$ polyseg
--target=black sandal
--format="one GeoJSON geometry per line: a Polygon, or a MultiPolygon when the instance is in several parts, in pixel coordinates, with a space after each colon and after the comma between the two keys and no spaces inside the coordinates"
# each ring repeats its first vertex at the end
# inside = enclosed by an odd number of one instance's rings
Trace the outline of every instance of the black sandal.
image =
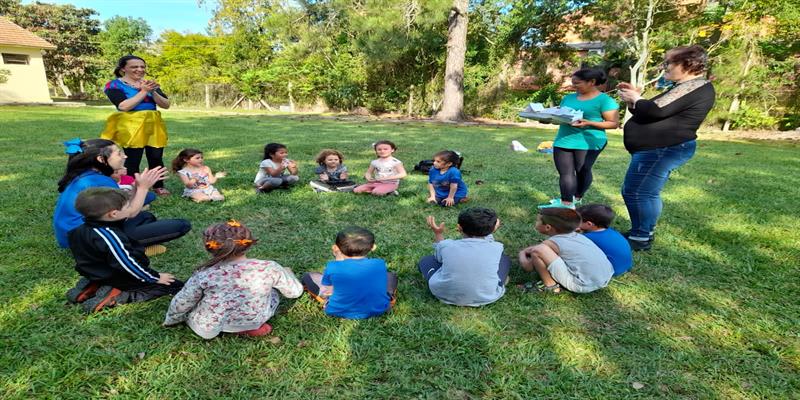
{"type": "Polygon", "coordinates": [[[535,293],[546,293],[559,294],[562,292],[560,284],[556,283],[550,286],[546,286],[542,281],[535,282],[528,282],[522,285],[516,285],[523,293],[537,292],[535,293]]]}

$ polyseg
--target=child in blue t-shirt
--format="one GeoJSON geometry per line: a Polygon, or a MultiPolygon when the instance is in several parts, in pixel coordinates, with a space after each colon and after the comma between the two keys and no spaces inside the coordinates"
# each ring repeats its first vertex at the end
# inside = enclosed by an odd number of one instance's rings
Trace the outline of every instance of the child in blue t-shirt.
{"type": "Polygon", "coordinates": [[[578,208],[577,210],[583,220],[579,228],[583,234],[602,250],[612,265],[614,271],[613,276],[618,276],[630,270],[633,265],[632,251],[629,243],[619,232],[609,227],[615,216],[615,214],[611,208],[605,205],[599,204],[590,204],[578,208]]]}
{"type": "Polygon", "coordinates": [[[459,158],[458,154],[452,151],[445,150],[435,154],[433,158],[433,166],[430,170],[428,184],[429,195],[427,202],[441,205],[447,207],[468,201],[467,192],[467,186],[462,179],[460,170],[455,166],[458,162],[459,158]]]}
{"type": "Polygon", "coordinates": [[[394,302],[397,285],[397,274],[388,271],[384,260],[366,257],[375,247],[374,236],[369,230],[358,227],[349,227],[339,232],[332,248],[335,260],[328,262],[323,273],[313,272],[304,274],[301,280],[306,289],[314,299],[324,304],[325,314],[348,319],[362,319],[384,314],[394,302]]]}

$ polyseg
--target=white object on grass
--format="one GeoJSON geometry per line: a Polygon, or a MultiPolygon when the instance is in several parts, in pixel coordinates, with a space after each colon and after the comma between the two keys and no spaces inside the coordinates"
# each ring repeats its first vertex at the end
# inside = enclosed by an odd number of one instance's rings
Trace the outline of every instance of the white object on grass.
{"type": "Polygon", "coordinates": [[[542,121],[552,122],[562,124],[570,124],[583,118],[583,112],[569,107],[552,107],[546,108],[540,103],[529,103],[525,109],[519,113],[519,116],[524,118],[542,121]]]}
{"type": "Polygon", "coordinates": [[[526,152],[529,150],[524,146],[517,140],[512,140],[511,144],[511,148],[513,151],[522,152],[526,152]]]}

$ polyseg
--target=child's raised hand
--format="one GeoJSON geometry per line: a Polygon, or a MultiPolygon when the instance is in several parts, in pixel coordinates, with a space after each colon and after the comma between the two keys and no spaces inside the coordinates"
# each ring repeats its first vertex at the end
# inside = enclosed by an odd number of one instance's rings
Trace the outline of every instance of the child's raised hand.
{"type": "Polygon", "coordinates": [[[442,223],[437,225],[435,220],[435,216],[429,215],[426,219],[428,225],[432,231],[436,234],[442,234],[446,231],[445,224],[446,223],[442,223]]]}
{"type": "Polygon", "coordinates": [[[137,188],[149,189],[157,182],[166,178],[168,171],[165,167],[161,166],[151,169],[144,169],[143,172],[135,174],[135,182],[137,188]]]}
{"type": "Polygon", "coordinates": [[[173,283],[175,280],[175,276],[169,273],[159,273],[159,279],[156,283],[164,285],[169,285],[173,283]]]}

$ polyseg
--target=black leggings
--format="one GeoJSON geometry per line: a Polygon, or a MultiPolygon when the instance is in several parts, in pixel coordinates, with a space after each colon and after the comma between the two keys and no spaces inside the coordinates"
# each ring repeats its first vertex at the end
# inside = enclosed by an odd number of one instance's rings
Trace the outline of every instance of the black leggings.
{"type": "Polygon", "coordinates": [[[572,202],[574,197],[582,198],[589,188],[593,180],[592,167],[605,146],[599,150],[583,150],[567,149],[559,147],[554,147],[553,157],[556,168],[559,174],[559,182],[562,201],[572,202]]]}
{"type": "MultiPolygon", "coordinates": [[[[127,174],[131,176],[139,172],[139,168],[143,155],[145,155],[150,169],[160,166],[164,166],[163,159],[163,148],[159,148],[147,146],[143,148],[123,148],[127,158],[125,162],[125,167],[127,170],[127,174]]],[[[161,180],[155,183],[154,187],[159,188],[163,187],[165,183],[161,180]]]]}
{"type": "Polygon", "coordinates": [[[157,220],[154,215],[146,211],[140,211],[136,217],[130,218],[126,221],[123,228],[126,234],[131,238],[135,240],[142,246],[148,246],[167,242],[183,236],[191,230],[191,225],[188,220],[178,219],[173,219],[157,220]]]}

